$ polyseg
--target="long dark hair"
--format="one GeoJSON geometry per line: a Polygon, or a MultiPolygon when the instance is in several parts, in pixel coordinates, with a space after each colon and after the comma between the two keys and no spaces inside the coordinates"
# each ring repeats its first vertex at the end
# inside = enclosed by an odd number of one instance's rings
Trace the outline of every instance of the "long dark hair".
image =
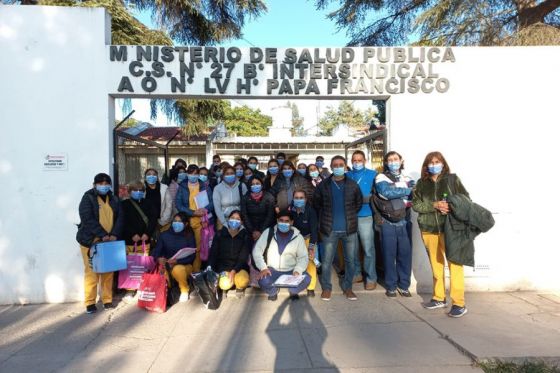
{"type": "Polygon", "coordinates": [[[425,158],[422,166],[421,175],[421,179],[424,180],[430,179],[431,175],[428,170],[428,166],[431,162],[433,158],[437,158],[443,164],[443,168],[441,174],[441,175],[445,175],[450,173],[450,169],[448,164],[445,158],[441,152],[437,151],[434,151],[427,154],[425,158]]]}

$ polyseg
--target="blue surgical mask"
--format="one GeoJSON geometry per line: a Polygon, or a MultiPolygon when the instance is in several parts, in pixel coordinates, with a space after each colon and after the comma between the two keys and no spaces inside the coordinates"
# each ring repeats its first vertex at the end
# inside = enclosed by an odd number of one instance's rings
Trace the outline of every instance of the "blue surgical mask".
{"type": "Polygon", "coordinates": [[[271,168],[270,166],[268,170],[271,175],[275,175],[278,174],[279,168],[280,167],[272,166],[271,168]]]}
{"type": "Polygon", "coordinates": [[[215,170],[215,174],[217,177],[221,177],[223,173],[221,170],[217,170],[216,172],[215,170]]]}
{"type": "Polygon", "coordinates": [[[185,226],[183,222],[174,221],[173,223],[172,221],[172,228],[175,233],[178,233],[184,230],[185,226]]]}
{"type": "Polygon", "coordinates": [[[253,175],[245,175],[244,178],[245,181],[248,182],[252,179],[253,175]]]}
{"type": "Polygon", "coordinates": [[[253,171],[257,169],[257,164],[251,163],[249,163],[248,166],[252,171],[253,169],[253,171]]]}
{"type": "Polygon", "coordinates": [[[305,176],[306,174],[306,169],[299,169],[297,170],[298,172],[301,176],[305,176]]]}
{"type": "Polygon", "coordinates": [[[178,183],[180,183],[184,181],[187,178],[187,174],[185,173],[179,173],[177,179],[178,183]]]}
{"type": "Polygon", "coordinates": [[[199,180],[204,183],[204,182],[208,181],[208,176],[206,175],[201,174],[200,176],[199,174],[199,180]]]}
{"type": "Polygon", "coordinates": [[[156,184],[158,180],[158,176],[156,175],[147,175],[145,178],[146,182],[150,185],[152,185],[156,184]]]}
{"type": "Polygon", "coordinates": [[[144,198],[144,192],[142,191],[132,191],[130,195],[132,199],[138,201],[144,198]]]}
{"type": "Polygon", "coordinates": [[[345,167],[337,167],[333,168],[333,175],[337,177],[343,176],[344,175],[346,170],[345,167]]]}
{"type": "Polygon", "coordinates": [[[363,169],[364,169],[364,164],[360,162],[354,162],[353,164],[353,168],[354,170],[359,171],[363,169]]]}
{"type": "Polygon", "coordinates": [[[324,162],[322,161],[316,161],[315,165],[320,168],[322,168],[324,166],[324,162]]]}
{"type": "Polygon", "coordinates": [[[255,185],[251,185],[251,192],[254,193],[260,193],[262,190],[262,185],[258,184],[253,184],[255,185]]]}
{"type": "Polygon", "coordinates": [[[244,173],[243,169],[236,169],[235,172],[235,176],[237,177],[241,177],[245,174],[244,173]]]}
{"type": "Polygon", "coordinates": [[[283,170],[282,172],[283,176],[287,178],[291,178],[293,175],[293,170],[289,169],[287,170],[283,170]]]}
{"type": "Polygon", "coordinates": [[[302,208],[304,207],[306,203],[305,199],[293,199],[293,203],[294,207],[298,208],[302,208]]]}
{"type": "Polygon", "coordinates": [[[95,188],[98,193],[99,194],[104,196],[105,195],[111,190],[111,185],[96,185],[95,188]]]}
{"type": "Polygon", "coordinates": [[[191,175],[186,176],[188,177],[188,182],[193,184],[198,182],[199,180],[199,176],[195,174],[191,175]]]}
{"type": "Polygon", "coordinates": [[[387,164],[389,171],[394,172],[396,172],[400,170],[401,164],[400,162],[392,162],[387,164]]]}
{"type": "Polygon", "coordinates": [[[279,222],[277,225],[278,226],[278,230],[283,233],[287,233],[290,229],[291,226],[290,223],[279,222]]]}
{"type": "Polygon", "coordinates": [[[236,175],[226,175],[224,176],[224,180],[226,183],[233,184],[236,180],[236,175]]]}
{"type": "Polygon", "coordinates": [[[277,159],[278,162],[281,167],[285,161],[284,159],[277,159]]]}
{"type": "Polygon", "coordinates": [[[316,178],[319,177],[319,172],[317,171],[312,171],[311,170],[310,175],[312,178],[316,178]]]}
{"type": "Polygon", "coordinates": [[[241,225],[241,221],[237,219],[229,219],[228,222],[228,227],[233,230],[234,230],[238,229],[241,225]]]}
{"type": "Polygon", "coordinates": [[[428,166],[428,170],[430,174],[435,175],[439,174],[442,172],[443,168],[443,164],[440,163],[432,166],[428,166]]]}

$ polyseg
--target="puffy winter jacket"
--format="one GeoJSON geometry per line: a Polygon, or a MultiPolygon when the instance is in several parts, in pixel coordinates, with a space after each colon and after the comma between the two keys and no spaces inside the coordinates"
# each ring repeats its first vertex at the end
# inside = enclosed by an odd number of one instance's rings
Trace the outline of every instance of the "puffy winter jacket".
{"type": "Polygon", "coordinates": [[[263,198],[258,202],[251,198],[251,193],[247,193],[242,199],[241,208],[241,212],[244,226],[251,234],[255,231],[262,232],[275,224],[275,199],[270,193],[264,192],[263,198]]]}
{"type": "Polygon", "coordinates": [[[288,195],[296,190],[302,190],[305,192],[307,200],[312,200],[314,191],[311,182],[295,172],[291,179],[292,188],[289,188],[289,185],[284,176],[280,175],[279,177],[281,181],[278,185],[279,185],[279,189],[276,195],[276,203],[277,207],[281,210],[287,209],[290,205],[293,195],[288,195]]]}
{"type": "MultiPolygon", "coordinates": [[[[333,176],[330,176],[318,185],[313,196],[313,205],[319,217],[319,229],[322,234],[330,235],[333,224],[333,205],[332,190],[333,176]]],[[[357,215],[362,207],[363,201],[363,196],[357,183],[345,176],[344,181],[345,185],[344,192],[345,190],[344,200],[347,228],[346,230],[349,235],[358,231],[358,220],[357,215]]]]}
{"type": "Polygon", "coordinates": [[[210,251],[209,264],[214,271],[218,272],[235,270],[237,272],[244,270],[249,271],[248,261],[252,245],[252,241],[248,231],[242,228],[234,238],[227,228],[223,227],[220,231],[217,232],[213,239],[210,251]]]}
{"type": "Polygon", "coordinates": [[[99,216],[99,211],[100,207],[97,199],[98,193],[92,188],[84,193],[79,206],[79,214],[81,221],[78,227],[78,231],[76,235],[76,239],[81,246],[90,247],[96,238],[100,239],[107,235],[114,235],[120,239],[122,235],[123,225],[124,222],[118,198],[114,196],[112,192],[108,193],[106,198],[110,198],[110,205],[113,211],[113,228],[111,232],[106,232],[100,223],[99,216]]]}

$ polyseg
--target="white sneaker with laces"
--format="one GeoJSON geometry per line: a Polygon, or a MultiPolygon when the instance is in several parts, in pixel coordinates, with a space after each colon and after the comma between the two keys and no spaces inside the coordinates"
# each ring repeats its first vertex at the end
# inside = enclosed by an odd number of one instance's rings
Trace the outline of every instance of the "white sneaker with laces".
{"type": "Polygon", "coordinates": [[[188,301],[189,299],[189,294],[187,293],[181,293],[179,300],[180,303],[183,303],[188,301]]]}

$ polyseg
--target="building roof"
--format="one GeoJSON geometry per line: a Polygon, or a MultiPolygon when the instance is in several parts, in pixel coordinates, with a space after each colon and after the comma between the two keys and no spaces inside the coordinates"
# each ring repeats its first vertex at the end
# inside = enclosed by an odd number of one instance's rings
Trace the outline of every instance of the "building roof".
{"type": "Polygon", "coordinates": [[[206,141],[209,135],[205,134],[189,136],[184,135],[184,134],[180,127],[152,127],[146,129],[137,135],[141,137],[150,140],[160,142],[167,142],[177,134],[174,141],[206,141]],[[178,135],[177,131],[179,131],[178,135]]]}

